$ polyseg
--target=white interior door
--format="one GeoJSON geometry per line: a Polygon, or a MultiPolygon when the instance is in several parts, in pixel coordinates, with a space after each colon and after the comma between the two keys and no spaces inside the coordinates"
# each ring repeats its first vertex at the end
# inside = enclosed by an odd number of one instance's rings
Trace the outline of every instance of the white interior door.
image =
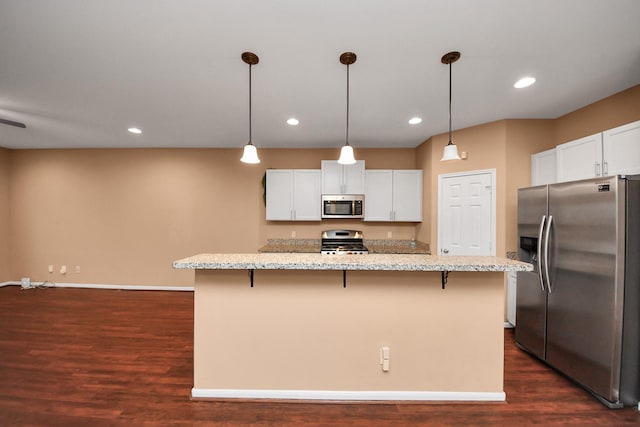
{"type": "Polygon", "coordinates": [[[495,170],[484,170],[455,174],[439,175],[438,234],[438,255],[465,255],[486,256],[495,255],[495,170]]]}

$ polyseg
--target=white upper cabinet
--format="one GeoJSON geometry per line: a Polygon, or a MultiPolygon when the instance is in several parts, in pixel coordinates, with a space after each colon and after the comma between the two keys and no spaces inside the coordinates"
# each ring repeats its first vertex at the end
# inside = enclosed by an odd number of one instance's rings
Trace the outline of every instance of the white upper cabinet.
{"type": "Polygon", "coordinates": [[[365,174],[365,196],[364,221],[392,221],[393,211],[393,170],[367,170],[365,174]]]}
{"type": "Polygon", "coordinates": [[[393,170],[393,199],[394,221],[409,221],[418,222],[422,221],[422,205],[423,177],[422,170],[393,170]]]}
{"type": "Polygon", "coordinates": [[[365,221],[375,221],[418,222],[422,221],[422,170],[367,170],[365,174],[365,221]]]}
{"type": "Polygon", "coordinates": [[[361,160],[352,165],[342,165],[333,160],[321,160],[321,167],[322,183],[321,190],[322,194],[364,194],[365,188],[365,162],[361,160]]]}
{"type": "Polygon", "coordinates": [[[637,121],[603,132],[603,170],[605,175],[630,174],[640,174],[640,121],[637,121]]]}
{"type": "Polygon", "coordinates": [[[277,169],[279,170],[266,170],[266,220],[291,220],[293,207],[292,203],[293,193],[293,170],[277,169]]]}
{"type": "Polygon", "coordinates": [[[640,174],[640,120],[593,135],[556,146],[558,181],[568,181],[602,176],[622,174],[640,174]]]}
{"type": "Polygon", "coordinates": [[[266,220],[300,221],[321,221],[320,169],[271,169],[266,171],[266,220]]]}
{"type": "Polygon", "coordinates": [[[531,155],[531,186],[554,183],[557,182],[556,148],[555,148],[531,155]]]}
{"type": "Polygon", "coordinates": [[[556,146],[557,164],[557,181],[562,182],[602,176],[602,132],[556,146]]]}

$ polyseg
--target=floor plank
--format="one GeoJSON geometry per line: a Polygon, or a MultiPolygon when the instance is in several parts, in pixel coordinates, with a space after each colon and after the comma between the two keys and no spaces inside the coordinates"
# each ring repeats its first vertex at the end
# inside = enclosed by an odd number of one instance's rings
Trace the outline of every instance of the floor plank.
{"type": "Polygon", "coordinates": [[[253,401],[190,401],[189,394],[192,386],[193,318],[193,294],[189,292],[135,291],[58,288],[21,290],[17,285],[0,288],[0,426],[117,426],[121,425],[174,426],[300,425],[305,426],[399,426],[414,425],[437,426],[640,426],[640,413],[635,409],[609,410],[580,388],[516,348],[511,330],[505,330],[505,379],[506,403],[320,403],[253,401]]]}

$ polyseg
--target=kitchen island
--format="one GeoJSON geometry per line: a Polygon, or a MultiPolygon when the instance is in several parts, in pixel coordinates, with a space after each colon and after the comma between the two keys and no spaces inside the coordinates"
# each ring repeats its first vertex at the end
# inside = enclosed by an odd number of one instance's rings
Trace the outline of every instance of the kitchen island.
{"type": "Polygon", "coordinates": [[[531,271],[531,265],[498,257],[439,257],[427,255],[354,255],[336,256],[305,253],[259,253],[255,254],[202,254],[173,262],[174,268],[195,269],[194,318],[194,377],[193,398],[253,398],[347,400],[444,400],[503,401],[503,351],[504,271],[531,271]]]}

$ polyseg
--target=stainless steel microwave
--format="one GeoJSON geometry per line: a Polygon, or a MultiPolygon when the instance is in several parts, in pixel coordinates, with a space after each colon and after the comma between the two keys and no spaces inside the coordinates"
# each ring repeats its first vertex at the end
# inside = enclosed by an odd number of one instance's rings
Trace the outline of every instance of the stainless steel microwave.
{"type": "Polygon", "coordinates": [[[340,195],[322,195],[322,218],[364,218],[364,195],[342,194],[340,195]]]}

